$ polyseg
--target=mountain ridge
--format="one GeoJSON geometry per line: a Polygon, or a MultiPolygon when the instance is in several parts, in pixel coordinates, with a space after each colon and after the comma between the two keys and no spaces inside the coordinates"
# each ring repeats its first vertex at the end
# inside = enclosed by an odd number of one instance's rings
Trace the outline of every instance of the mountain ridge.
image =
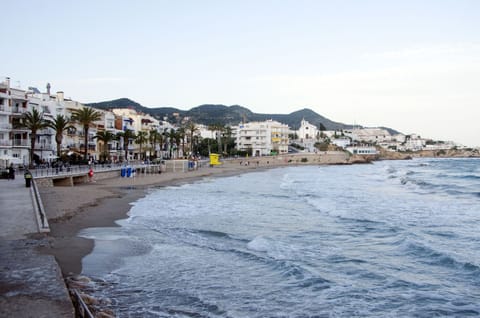
{"type": "MultiPolygon", "coordinates": [[[[288,125],[292,129],[298,129],[303,118],[311,124],[319,128],[322,124],[328,130],[333,130],[352,129],[354,125],[333,121],[317,113],[309,108],[303,108],[288,114],[267,114],[255,113],[243,106],[239,105],[234,105],[228,106],[220,104],[204,104],[194,107],[189,110],[183,110],[173,107],[146,107],[134,101],[127,98],[119,98],[121,99],[84,104],[91,107],[105,110],[115,108],[132,108],[140,112],[148,114],[158,119],[166,119],[171,122],[177,122],[183,118],[188,117],[198,124],[210,125],[214,124],[231,125],[236,125],[243,121],[262,121],[272,119],[288,125]]],[[[392,134],[396,134],[399,132],[389,127],[380,127],[387,130],[392,134]]]]}

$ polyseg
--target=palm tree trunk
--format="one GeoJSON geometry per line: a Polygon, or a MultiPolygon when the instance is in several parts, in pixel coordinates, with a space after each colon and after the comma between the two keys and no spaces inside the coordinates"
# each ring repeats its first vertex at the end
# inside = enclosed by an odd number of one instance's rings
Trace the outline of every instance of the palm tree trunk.
{"type": "Polygon", "coordinates": [[[61,145],[63,137],[63,135],[59,134],[57,134],[55,138],[56,139],[57,149],[57,157],[60,158],[61,152],[61,145]]]}
{"type": "Polygon", "coordinates": [[[32,166],[33,164],[34,153],[36,140],[36,132],[32,131],[31,136],[31,142],[30,159],[30,164],[28,165],[32,166]]]}
{"type": "Polygon", "coordinates": [[[84,148],[85,146],[84,153],[84,160],[87,161],[88,149],[88,126],[85,126],[84,129],[85,136],[84,137],[84,148]]]}

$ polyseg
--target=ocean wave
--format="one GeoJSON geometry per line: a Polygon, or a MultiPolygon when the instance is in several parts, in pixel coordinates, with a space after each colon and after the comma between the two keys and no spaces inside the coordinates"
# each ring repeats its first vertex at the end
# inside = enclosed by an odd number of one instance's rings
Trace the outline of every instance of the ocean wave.
{"type": "Polygon", "coordinates": [[[419,242],[407,241],[404,247],[405,252],[409,255],[425,264],[432,266],[436,266],[443,267],[451,269],[460,270],[466,272],[470,274],[480,274],[480,266],[472,263],[468,261],[459,261],[453,256],[445,252],[439,251],[431,247],[425,245],[419,242]]]}
{"type": "Polygon", "coordinates": [[[467,180],[480,180],[480,176],[478,175],[459,175],[461,176],[456,176],[456,178],[467,180]]]}

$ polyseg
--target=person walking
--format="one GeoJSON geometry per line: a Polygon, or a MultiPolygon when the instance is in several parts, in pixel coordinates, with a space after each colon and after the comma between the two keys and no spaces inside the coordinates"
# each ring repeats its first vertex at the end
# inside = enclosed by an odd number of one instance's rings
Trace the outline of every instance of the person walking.
{"type": "Polygon", "coordinates": [[[32,179],[33,177],[30,171],[29,172],[28,168],[24,174],[25,181],[27,189],[28,188],[32,187],[31,186],[32,179]]]}
{"type": "Polygon", "coordinates": [[[9,166],[8,171],[8,177],[9,181],[10,179],[14,180],[15,178],[15,170],[13,166],[13,163],[9,166]]]}

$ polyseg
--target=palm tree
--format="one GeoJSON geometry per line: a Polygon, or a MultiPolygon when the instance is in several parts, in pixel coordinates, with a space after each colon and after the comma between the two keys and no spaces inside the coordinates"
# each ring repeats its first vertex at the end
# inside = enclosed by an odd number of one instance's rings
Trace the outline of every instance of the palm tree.
{"type": "Polygon", "coordinates": [[[179,156],[180,145],[182,138],[182,136],[180,131],[178,130],[176,131],[172,129],[170,132],[174,134],[172,136],[175,141],[176,147],[176,157],[178,160],[179,156]]]}
{"type": "Polygon", "coordinates": [[[57,146],[57,157],[61,158],[60,157],[61,155],[61,146],[63,139],[63,134],[64,132],[69,130],[70,129],[75,129],[75,128],[72,124],[73,122],[67,117],[60,114],[56,114],[58,115],[52,120],[48,120],[48,127],[52,128],[55,132],[55,139],[57,146]]]}
{"type": "Polygon", "coordinates": [[[224,141],[224,153],[227,154],[228,154],[228,146],[232,141],[232,129],[230,126],[226,126],[224,129],[224,135],[223,133],[224,141]]]}
{"type": "Polygon", "coordinates": [[[190,149],[193,156],[195,153],[195,142],[194,138],[195,132],[197,132],[199,129],[193,121],[189,121],[186,125],[186,128],[189,134],[189,137],[191,145],[191,149],[190,149]]]}
{"type": "Polygon", "coordinates": [[[91,125],[96,121],[100,120],[102,115],[101,113],[89,107],[83,107],[82,109],[78,109],[73,111],[72,120],[77,122],[83,126],[84,134],[84,160],[87,161],[88,151],[88,132],[91,125]]]}
{"type": "Polygon", "coordinates": [[[176,133],[174,129],[173,128],[169,130],[171,131],[166,130],[164,133],[166,138],[167,148],[169,159],[172,159],[172,154],[173,146],[172,148],[175,139],[176,133]]]}
{"type": "MultiPolygon", "coordinates": [[[[157,156],[157,145],[160,141],[160,145],[163,139],[161,134],[156,130],[151,130],[149,134],[149,141],[151,145],[152,151],[155,155],[156,158],[157,156]]],[[[150,159],[152,159],[152,154],[150,154],[150,159]]]]}
{"type": "Polygon", "coordinates": [[[145,158],[142,158],[142,147],[148,140],[148,133],[145,131],[139,131],[136,138],[136,143],[139,144],[139,159],[141,160],[145,158]]]}
{"type": "Polygon", "coordinates": [[[136,139],[136,135],[134,131],[128,129],[123,132],[121,132],[117,133],[117,137],[122,138],[123,140],[123,148],[125,152],[124,160],[127,161],[128,161],[128,147],[130,140],[134,140],[136,139]]]}
{"type": "Polygon", "coordinates": [[[30,136],[31,140],[30,159],[29,165],[31,166],[33,161],[37,131],[44,129],[48,127],[48,121],[44,117],[43,112],[39,112],[36,108],[32,108],[31,112],[24,113],[20,125],[32,131],[30,136]]]}
{"type": "MultiPolygon", "coordinates": [[[[177,131],[178,138],[178,142],[181,142],[182,146],[182,156],[185,157],[185,142],[186,132],[184,127],[180,127],[177,131]]],[[[178,155],[178,150],[177,152],[177,157],[178,155]]]]}
{"type": "Polygon", "coordinates": [[[220,124],[213,124],[208,127],[209,130],[214,131],[216,132],[216,136],[218,148],[218,153],[221,153],[222,151],[222,140],[221,136],[223,132],[225,129],[224,125],[220,124]]]}
{"type": "Polygon", "coordinates": [[[99,141],[101,141],[103,145],[103,149],[102,154],[103,152],[103,157],[105,161],[110,160],[110,156],[108,150],[108,145],[109,143],[117,138],[116,135],[109,131],[100,131],[93,137],[99,141]]]}

